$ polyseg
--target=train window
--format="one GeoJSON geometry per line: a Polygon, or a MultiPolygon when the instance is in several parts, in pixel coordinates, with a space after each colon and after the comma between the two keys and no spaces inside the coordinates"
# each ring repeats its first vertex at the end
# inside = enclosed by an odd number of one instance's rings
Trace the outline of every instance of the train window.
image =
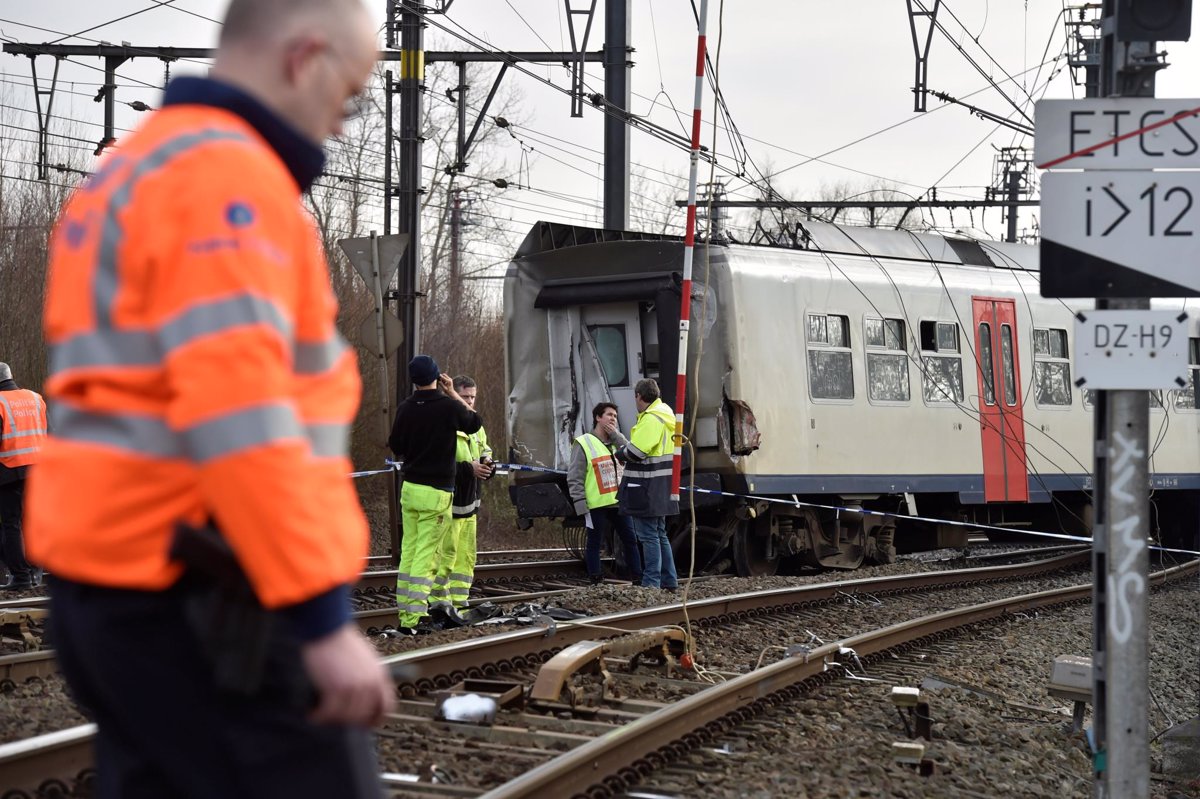
{"type": "Polygon", "coordinates": [[[868,386],[868,398],[874,402],[908,402],[911,396],[908,369],[908,360],[905,343],[905,329],[903,319],[884,319],[867,317],[864,321],[868,386]]]}
{"type": "Polygon", "coordinates": [[[607,381],[610,387],[626,387],[630,385],[629,378],[625,326],[620,324],[604,324],[600,325],[589,325],[588,330],[592,337],[594,345],[607,381]]]}
{"type": "Polygon", "coordinates": [[[1001,356],[1005,393],[1005,401],[1008,406],[1015,406],[1017,401],[1014,351],[1011,326],[1007,324],[1001,324],[1001,356]]]}
{"type": "Polygon", "coordinates": [[[984,402],[988,405],[995,405],[995,395],[994,366],[990,323],[982,322],[979,326],[979,359],[984,385],[984,402]]]}
{"type": "Polygon", "coordinates": [[[823,314],[808,314],[808,338],[809,344],[824,344],[834,347],[840,347],[849,348],[850,344],[848,317],[843,315],[823,314]]]}
{"type": "Polygon", "coordinates": [[[1072,404],[1071,372],[1068,357],[1068,347],[1067,330],[1034,328],[1034,361],[1033,378],[1036,406],[1068,406],[1072,404]]]}
{"type": "Polygon", "coordinates": [[[961,355],[958,326],[952,322],[922,321],[920,325],[920,341],[922,351],[923,397],[926,403],[957,403],[964,399],[961,355]]]}
{"type": "Polygon", "coordinates": [[[854,399],[852,355],[850,349],[849,319],[846,315],[824,314],[808,314],[808,370],[811,396],[815,399],[854,399]]]}
{"type": "Polygon", "coordinates": [[[1179,410],[1193,410],[1198,408],[1197,401],[1197,387],[1200,382],[1200,338],[1189,338],[1189,381],[1187,387],[1174,392],[1174,407],[1179,410]]]}
{"type": "Polygon", "coordinates": [[[1067,331],[1063,329],[1046,329],[1034,328],[1034,346],[1035,356],[1042,356],[1050,358],[1067,358],[1068,346],[1067,331]]]}
{"type": "Polygon", "coordinates": [[[902,351],[906,350],[905,341],[905,322],[900,319],[883,319],[867,317],[865,321],[866,346],[902,351]]]}

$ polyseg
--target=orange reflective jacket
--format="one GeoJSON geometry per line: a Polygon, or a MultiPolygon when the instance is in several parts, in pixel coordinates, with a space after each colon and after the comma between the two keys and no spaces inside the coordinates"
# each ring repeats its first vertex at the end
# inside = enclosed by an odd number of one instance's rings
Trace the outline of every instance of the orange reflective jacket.
{"type": "Polygon", "coordinates": [[[172,105],[154,114],[72,197],[53,235],[44,329],[51,348],[51,375],[46,384],[56,426],[27,488],[26,544],[31,559],[67,579],[105,586],[157,590],[174,583],[181,569],[167,557],[175,523],[214,520],[233,548],[265,606],[277,607],[300,603],[355,579],[367,546],[367,527],[348,473],[347,438],[361,392],[355,354],[335,330],[336,303],[315,231],[300,202],[298,185],[274,151],[242,117],[211,105],[172,105]]]}
{"type": "Polygon", "coordinates": [[[12,468],[29,465],[37,462],[47,431],[47,417],[45,404],[41,396],[30,390],[17,389],[0,392],[0,465],[12,468]]]}

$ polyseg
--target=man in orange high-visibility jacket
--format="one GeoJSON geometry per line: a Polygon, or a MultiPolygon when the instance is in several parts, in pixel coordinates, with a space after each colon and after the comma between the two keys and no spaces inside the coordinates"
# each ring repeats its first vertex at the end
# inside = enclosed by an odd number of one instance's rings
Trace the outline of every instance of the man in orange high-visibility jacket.
{"type": "Polygon", "coordinates": [[[47,415],[45,402],[37,393],[19,387],[13,378],[11,368],[5,363],[0,363],[0,558],[11,574],[9,582],[0,588],[12,591],[34,588],[34,571],[26,560],[22,540],[23,495],[28,467],[37,462],[47,429],[47,415]]]}
{"type": "Polygon", "coordinates": [[[377,797],[379,792],[368,730],[392,707],[394,690],[375,651],[350,620],[348,595],[367,550],[367,527],[350,480],[346,440],[362,393],[354,354],[334,328],[337,311],[326,263],[300,196],[323,169],[322,141],[341,132],[345,108],[361,90],[375,62],[374,22],[360,0],[231,0],[210,78],[177,78],[167,87],[161,108],[116,146],[70,200],[52,238],[45,325],[52,369],[45,386],[54,426],[27,492],[26,538],[31,558],[50,571],[57,660],[73,691],[99,722],[97,794],[102,797],[377,797]],[[250,641],[262,679],[249,690],[219,665],[217,636],[195,624],[198,595],[219,607],[234,598],[213,592],[208,576],[172,560],[169,549],[179,526],[216,526],[248,582],[249,602],[267,609],[270,633],[250,641]],[[310,705],[301,696],[304,678],[311,684],[310,705]]]}

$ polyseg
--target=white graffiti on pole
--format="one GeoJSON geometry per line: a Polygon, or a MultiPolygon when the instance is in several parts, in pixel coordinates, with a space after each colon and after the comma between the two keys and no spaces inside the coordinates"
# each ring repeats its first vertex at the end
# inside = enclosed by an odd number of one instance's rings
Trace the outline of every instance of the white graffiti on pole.
{"type": "MultiPolygon", "coordinates": [[[[1113,525],[1126,549],[1125,555],[1116,565],[1115,570],[1108,575],[1108,593],[1110,597],[1108,624],[1110,636],[1117,644],[1126,644],[1133,635],[1132,600],[1145,592],[1145,580],[1135,566],[1139,556],[1147,545],[1138,532],[1142,522],[1140,515],[1134,514],[1113,525]]],[[[1136,462],[1145,457],[1145,451],[1139,448],[1135,439],[1127,438],[1119,432],[1115,434],[1115,445],[1110,448],[1109,456],[1115,459],[1114,468],[1115,475],[1111,489],[1111,496],[1114,502],[1133,503],[1138,499],[1129,490],[1134,479],[1136,462]]]]}

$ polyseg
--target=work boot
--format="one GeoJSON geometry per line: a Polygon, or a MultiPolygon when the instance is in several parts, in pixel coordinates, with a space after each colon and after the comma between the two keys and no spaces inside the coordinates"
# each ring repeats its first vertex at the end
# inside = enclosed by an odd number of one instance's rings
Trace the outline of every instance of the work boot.
{"type": "Polygon", "coordinates": [[[9,582],[2,586],[0,589],[7,591],[19,591],[30,590],[35,587],[32,579],[28,576],[21,578],[12,577],[9,582]]]}
{"type": "Polygon", "coordinates": [[[598,585],[603,583],[604,579],[603,575],[589,575],[589,585],[598,585]]]}

